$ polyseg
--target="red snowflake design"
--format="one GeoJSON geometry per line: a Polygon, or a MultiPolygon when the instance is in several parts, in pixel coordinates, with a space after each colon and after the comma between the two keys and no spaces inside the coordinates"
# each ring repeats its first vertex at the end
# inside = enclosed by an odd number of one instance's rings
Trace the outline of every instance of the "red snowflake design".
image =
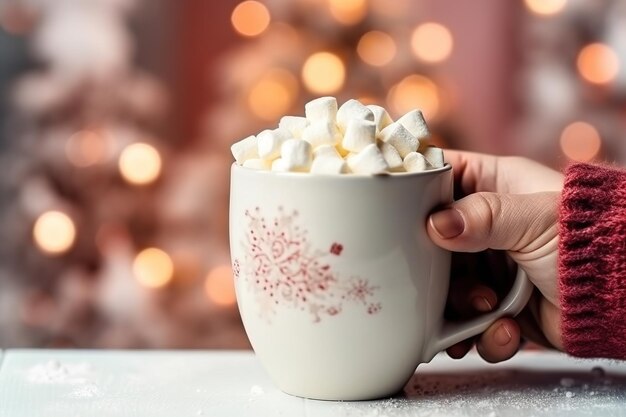
{"type": "MultiPolygon", "coordinates": [[[[258,298],[262,316],[268,317],[276,312],[277,306],[294,308],[311,313],[314,322],[320,322],[323,316],[335,316],[341,313],[345,302],[362,305],[368,314],[379,313],[382,304],[371,301],[379,287],[370,284],[368,280],[358,277],[342,280],[327,260],[329,253],[313,249],[307,238],[307,232],[299,227],[296,222],[298,215],[297,210],[287,215],[280,206],[277,215],[272,221],[265,220],[258,207],[253,210],[247,210],[245,214],[248,220],[248,230],[242,243],[246,259],[241,262],[235,260],[233,267],[236,277],[244,278],[258,298]]],[[[343,245],[335,242],[331,245],[330,254],[338,257],[343,250],[343,245]]]]}
{"type": "Polygon", "coordinates": [[[331,252],[334,256],[335,255],[339,256],[343,250],[343,245],[342,245],[338,243],[333,243],[330,249],[330,254],[331,252]]]}

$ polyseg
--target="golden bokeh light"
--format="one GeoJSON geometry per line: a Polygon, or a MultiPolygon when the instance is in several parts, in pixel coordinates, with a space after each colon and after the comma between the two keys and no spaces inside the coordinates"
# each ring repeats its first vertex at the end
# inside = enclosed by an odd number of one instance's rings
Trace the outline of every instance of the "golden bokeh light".
{"type": "Polygon", "coordinates": [[[422,12],[422,2],[417,2],[413,0],[368,0],[368,8],[372,10],[372,14],[383,18],[396,20],[399,19],[404,20],[409,15],[419,15],[415,12],[422,12]]]}
{"type": "Polygon", "coordinates": [[[319,94],[329,94],[337,92],[343,86],[345,79],[345,66],[341,59],[335,54],[328,52],[319,52],[308,57],[303,66],[302,71],[302,78],[305,85],[312,93],[319,94]]]}
{"type": "Polygon", "coordinates": [[[360,39],[357,46],[357,52],[361,59],[366,63],[373,66],[383,66],[389,63],[395,57],[397,49],[396,44],[393,38],[385,32],[377,31],[371,31],[364,34],[360,39]]]}
{"type": "Polygon", "coordinates": [[[145,143],[136,143],[128,146],[123,150],[119,160],[119,169],[122,176],[125,180],[132,184],[139,185],[146,185],[156,180],[160,174],[162,162],[159,152],[152,146],[145,143]]]}
{"type": "Polygon", "coordinates": [[[248,99],[248,104],[252,113],[264,120],[271,121],[286,113],[292,106],[298,94],[298,82],[295,76],[286,70],[280,69],[276,69],[269,72],[256,83],[249,92],[248,99]]]}
{"type": "Polygon", "coordinates": [[[212,269],[206,278],[204,286],[207,297],[214,303],[220,306],[230,306],[236,303],[236,298],[232,270],[230,265],[223,265],[212,269]]]}
{"type": "Polygon", "coordinates": [[[105,138],[99,132],[88,130],[82,130],[71,136],[66,144],[65,150],[68,160],[74,165],[78,167],[87,167],[102,162],[105,158],[107,151],[107,146],[105,138]]]}
{"type": "Polygon", "coordinates": [[[414,74],[408,76],[392,87],[389,92],[387,98],[388,105],[392,111],[398,115],[402,115],[411,110],[416,109],[420,109],[427,120],[436,118],[440,109],[440,103],[439,90],[436,84],[428,78],[421,75],[414,74]]]}
{"type": "Polygon", "coordinates": [[[585,122],[577,121],[566,126],[562,132],[560,139],[560,145],[563,152],[569,159],[582,162],[586,162],[592,160],[599,152],[601,148],[601,138],[599,133],[595,127],[590,124],[585,122]]]}
{"type": "Polygon", "coordinates": [[[250,37],[258,36],[266,30],[270,23],[271,18],[269,11],[265,5],[257,1],[249,0],[241,3],[236,6],[231,15],[231,22],[234,28],[239,34],[250,37]]]}
{"type": "Polygon", "coordinates": [[[135,257],[132,268],[135,277],[141,285],[150,288],[159,288],[164,286],[170,282],[173,276],[174,268],[172,260],[168,254],[157,248],[147,248],[142,251],[135,257]]]}
{"type": "Polygon", "coordinates": [[[580,75],[587,81],[594,84],[607,84],[614,80],[618,73],[619,69],[619,59],[616,53],[606,45],[599,43],[594,43],[586,46],[579,52],[577,60],[577,65],[580,75]]]}
{"type": "Polygon", "coordinates": [[[33,237],[36,244],[43,252],[53,255],[58,255],[66,252],[73,246],[76,236],[76,229],[74,223],[68,215],[59,211],[49,211],[42,214],[36,221],[33,228],[33,237]]]}
{"type": "Polygon", "coordinates": [[[538,15],[547,16],[555,15],[562,11],[566,7],[567,0],[524,0],[524,2],[529,11],[538,15]]]}
{"type": "Polygon", "coordinates": [[[412,33],[411,42],[411,47],[414,55],[421,60],[426,62],[433,63],[441,62],[445,60],[451,55],[453,47],[453,38],[451,32],[444,26],[438,23],[430,22],[419,25],[412,33]]]}
{"type": "Polygon", "coordinates": [[[334,19],[338,21],[340,24],[351,25],[358,23],[363,20],[367,13],[367,0],[328,0],[328,4],[330,12],[334,19]]]}

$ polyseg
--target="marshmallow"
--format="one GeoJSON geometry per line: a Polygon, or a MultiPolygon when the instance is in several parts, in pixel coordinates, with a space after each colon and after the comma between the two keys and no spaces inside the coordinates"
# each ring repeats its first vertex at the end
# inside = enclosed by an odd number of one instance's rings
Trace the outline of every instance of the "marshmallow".
{"type": "Polygon", "coordinates": [[[368,105],[367,108],[371,110],[374,115],[374,121],[376,124],[377,129],[377,133],[393,122],[387,111],[383,107],[376,105],[368,105]]]}
{"type": "Polygon", "coordinates": [[[250,159],[246,160],[243,164],[243,168],[244,167],[257,170],[270,170],[271,168],[271,161],[265,159],[253,158],[255,159],[250,159]]]}
{"type": "Polygon", "coordinates": [[[428,162],[423,155],[417,152],[410,152],[404,159],[403,163],[404,167],[407,172],[416,172],[425,171],[430,168],[428,162]]]}
{"type": "Polygon", "coordinates": [[[301,138],[303,130],[308,126],[309,122],[305,117],[295,116],[283,116],[279,122],[279,128],[288,130],[293,138],[301,138]]]}
{"type": "Polygon", "coordinates": [[[287,172],[289,171],[289,167],[286,161],[285,161],[281,158],[276,158],[271,164],[271,171],[278,172],[287,172]]]}
{"type": "Polygon", "coordinates": [[[331,122],[322,120],[310,124],[302,131],[302,139],[307,141],[315,148],[324,145],[334,145],[340,140],[340,135],[333,121],[331,122]]]}
{"type": "Polygon", "coordinates": [[[321,158],[329,158],[342,159],[342,157],[335,147],[331,145],[322,145],[313,150],[313,155],[314,159],[321,158]]]}
{"type": "Polygon", "coordinates": [[[414,136],[419,140],[427,139],[430,135],[430,133],[421,111],[417,110],[412,110],[401,117],[396,121],[401,124],[414,136]]]}
{"type": "Polygon", "coordinates": [[[394,146],[397,150],[402,158],[405,158],[408,153],[417,151],[419,144],[418,140],[401,124],[398,121],[390,124],[381,131],[379,135],[383,142],[386,142],[394,146]]]}
{"type": "Polygon", "coordinates": [[[340,142],[339,144],[336,145],[336,149],[342,158],[346,158],[350,153],[350,151],[346,149],[344,149],[340,142]]]}
{"type": "Polygon", "coordinates": [[[314,174],[340,174],[348,172],[348,168],[346,163],[343,159],[334,157],[325,156],[321,156],[314,159],[311,165],[310,172],[314,174]]]}
{"type": "Polygon", "coordinates": [[[372,111],[372,110],[368,108],[358,101],[353,99],[350,99],[343,104],[338,110],[336,117],[338,126],[341,132],[345,132],[350,121],[356,119],[372,121],[376,120],[372,111]]]}
{"type": "Polygon", "coordinates": [[[289,139],[282,144],[281,151],[281,158],[287,166],[289,171],[293,171],[304,172],[309,170],[312,160],[312,147],[310,143],[301,139],[289,139]]]}
{"type": "Polygon", "coordinates": [[[429,146],[422,152],[425,158],[433,168],[439,168],[443,167],[445,163],[444,158],[443,150],[440,148],[432,146],[429,146]]]}
{"type": "Polygon", "coordinates": [[[287,140],[291,138],[290,132],[285,129],[279,128],[272,130],[265,130],[258,134],[257,138],[258,146],[258,154],[260,158],[265,159],[272,160],[278,157],[280,154],[282,144],[287,140]]]}
{"type": "Polygon", "coordinates": [[[347,162],[350,169],[353,173],[360,174],[376,174],[384,172],[388,169],[387,163],[386,163],[382,153],[375,144],[369,144],[362,151],[355,155],[349,157],[347,162]]]}
{"type": "Polygon", "coordinates": [[[305,104],[305,115],[309,122],[324,121],[334,123],[337,115],[337,100],[333,97],[320,97],[305,104]]]}
{"type": "Polygon", "coordinates": [[[361,119],[351,119],[348,124],[341,144],[344,149],[354,152],[360,152],[367,146],[376,143],[376,127],[375,122],[361,119]]]}
{"type": "Polygon", "coordinates": [[[231,152],[233,155],[237,164],[242,165],[245,161],[249,159],[258,158],[257,138],[254,136],[249,136],[235,143],[231,147],[231,152]]]}
{"type": "Polygon", "coordinates": [[[379,148],[390,170],[395,171],[404,170],[403,162],[402,158],[396,149],[390,144],[386,142],[382,142],[379,144],[379,148]]]}

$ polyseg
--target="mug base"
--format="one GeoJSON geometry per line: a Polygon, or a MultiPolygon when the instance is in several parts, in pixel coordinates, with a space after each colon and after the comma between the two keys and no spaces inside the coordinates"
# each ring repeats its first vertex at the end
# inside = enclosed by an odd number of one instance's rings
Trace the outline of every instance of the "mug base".
{"type": "Polygon", "coordinates": [[[319,401],[338,402],[342,402],[349,401],[353,402],[364,401],[380,400],[392,398],[397,396],[403,392],[404,384],[401,388],[390,391],[385,391],[378,393],[371,392],[367,393],[347,393],[336,395],[328,393],[321,393],[302,392],[294,391],[278,387],[285,394],[296,397],[301,398],[319,401]]]}

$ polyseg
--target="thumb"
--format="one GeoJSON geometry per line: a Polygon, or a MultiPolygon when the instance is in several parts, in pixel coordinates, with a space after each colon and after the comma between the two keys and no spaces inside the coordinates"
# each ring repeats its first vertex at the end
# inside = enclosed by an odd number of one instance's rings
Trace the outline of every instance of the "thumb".
{"type": "Polygon", "coordinates": [[[427,229],[430,237],[437,245],[448,250],[458,252],[478,252],[489,248],[498,250],[521,251],[532,250],[543,243],[538,241],[548,230],[556,225],[557,202],[556,193],[511,194],[479,192],[468,196],[433,214],[429,217],[427,229]]]}

